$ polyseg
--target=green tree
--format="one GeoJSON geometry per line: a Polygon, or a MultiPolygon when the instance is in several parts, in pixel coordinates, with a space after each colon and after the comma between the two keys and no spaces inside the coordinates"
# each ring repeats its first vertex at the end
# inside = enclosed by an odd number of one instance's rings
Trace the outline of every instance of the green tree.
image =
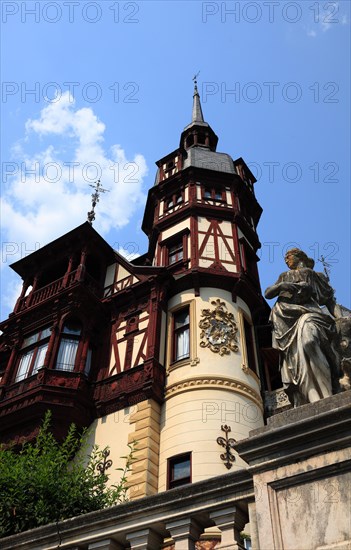
{"type": "Polygon", "coordinates": [[[122,472],[120,482],[116,485],[107,486],[109,475],[102,471],[97,466],[103,462],[105,448],[101,450],[95,445],[90,455],[86,458],[87,430],[80,434],[72,423],[65,440],[61,444],[56,441],[50,430],[51,414],[48,410],[35,442],[24,444],[20,451],[10,448],[0,447],[0,537],[7,536],[40,526],[111,506],[127,500],[127,474],[131,469],[136,443],[129,445],[129,456],[121,457],[126,460],[125,467],[116,469],[122,472]]]}

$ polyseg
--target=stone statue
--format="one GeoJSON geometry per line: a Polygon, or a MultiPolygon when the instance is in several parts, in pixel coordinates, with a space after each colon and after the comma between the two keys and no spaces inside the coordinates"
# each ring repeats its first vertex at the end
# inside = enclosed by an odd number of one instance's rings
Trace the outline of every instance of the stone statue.
{"type": "Polygon", "coordinates": [[[340,373],[340,358],[337,347],[337,341],[335,323],[335,318],[341,316],[340,306],[336,304],[333,291],[326,276],[313,270],[314,262],[301,249],[293,248],[286,253],[285,258],[289,271],[282,273],[275,284],[266,289],[265,298],[270,299],[279,296],[271,312],[270,319],[273,325],[273,347],[281,351],[280,363],[282,382],[290,400],[295,407],[299,405],[317,401],[340,391],[339,379],[340,373]],[[331,315],[325,314],[319,306],[326,306],[331,315]]]}
{"type": "Polygon", "coordinates": [[[337,343],[339,352],[341,359],[341,368],[343,376],[340,380],[340,384],[343,390],[351,390],[351,317],[342,317],[337,319],[336,320],[336,328],[338,335],[337,343]]]}

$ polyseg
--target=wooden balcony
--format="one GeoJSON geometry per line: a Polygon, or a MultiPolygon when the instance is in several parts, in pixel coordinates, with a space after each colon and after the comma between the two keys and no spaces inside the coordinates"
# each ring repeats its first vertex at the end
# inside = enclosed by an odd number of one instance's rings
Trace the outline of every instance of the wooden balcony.
{"type": "Polygon", "coordinates": [[[43,302],[51,298],[66,289],[81,284],[90,289],[97,297],[101,297],[101,289],[96,280],[91,277],[87,272],[83,273],[78,267],[78,269],[65,276],[50,283],[30,293],[18,301],[15,308],[15,313],[17,313],[43,302]]]}

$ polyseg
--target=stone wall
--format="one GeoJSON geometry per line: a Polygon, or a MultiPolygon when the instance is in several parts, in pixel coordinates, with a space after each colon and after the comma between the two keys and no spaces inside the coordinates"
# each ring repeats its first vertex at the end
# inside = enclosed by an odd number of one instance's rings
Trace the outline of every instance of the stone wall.
{"type": "Polygon", "coordinates": [[[351,392],[348,391],[317,402],[289,410],[270,418],[266,427],[251,432],[249,438],[236,444],[235,448],[249,465],[248,471],[252,474],[255,488],[255,509],[257,529],[253,539],[253,550],[327,550],[331,549],[350,550],[351,544],[351,392]]]}

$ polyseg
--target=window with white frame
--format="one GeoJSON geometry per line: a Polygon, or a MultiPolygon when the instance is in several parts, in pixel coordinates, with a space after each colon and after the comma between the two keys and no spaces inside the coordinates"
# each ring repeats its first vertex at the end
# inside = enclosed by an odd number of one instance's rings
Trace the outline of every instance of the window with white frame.
{"type": "Polygon", "coordinates": [[[65,323],[62,330],[62,334],[59,348],[55,368],[58,370],[73,371],[74,369],[81,333],[81,323],[76,320],[70,320],[65,323]]]}
{"type": "Polygon", "coordinates": [[[224,201],[225,199],[225,191],[219,188],[207,186],[203,188],[203,198],[205,199],[209,199],[213,201],[224,201]]]}
{"type": "Polygon", "coordinates": [[[190,321],[189,306],[187,306],[178,310],[173,313],[173,362],[179,361],[190,357],[190,321]]]}
{"type": "Polygon", "coordinates": [[[47,327],[28,336],[23,341],[15,380],[16,382],[24,379],[37,373],[39,369],[44,365],[45,358],[48,347],[50,335],[51,335],[51,328],[47,327]]]}
{"type": "Polygon", "coordinates": [[[166,204],[166,210],[170,210],[179,205],[183,203],[184,199],[183,194],[182,192],[177,192],[168,197],[165,202],[166,204]]]}
{"type": "Polygon", "coordinates": [[[168,248],[168,264],[171,265],[181,260],[183,260],[184,255],[183,248],[183,237],[182,239],[168,248]]]}

